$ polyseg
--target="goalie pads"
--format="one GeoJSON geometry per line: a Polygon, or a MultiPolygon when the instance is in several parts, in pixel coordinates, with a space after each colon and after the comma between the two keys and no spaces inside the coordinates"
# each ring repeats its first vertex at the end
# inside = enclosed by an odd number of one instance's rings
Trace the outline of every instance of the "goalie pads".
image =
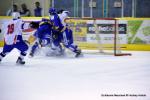
{"type": "Polygon", "coordinates": [[[31,44],[33,44],[36,39],[32,34],[28,39],[28,43],[31,44]]]}
{"type": "Polygon", "coordinates": [[[39,22],[31,22],[30,25],[31,28],[35,29],[39,28],[39,22]]]}

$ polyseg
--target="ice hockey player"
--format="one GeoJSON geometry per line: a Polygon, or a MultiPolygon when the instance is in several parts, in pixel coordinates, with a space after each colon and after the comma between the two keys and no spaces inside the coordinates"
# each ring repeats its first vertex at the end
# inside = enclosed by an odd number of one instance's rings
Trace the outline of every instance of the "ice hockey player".
{"type": "Polygon", "coordinates": [[[50,22],[50,20],[46,19],[43,18],[39,23],[33,22],[29,25],[33,28],[36,28],[36,32],[34,33],[32,39],[33,37],[35,41],[32,47],[29,55],[31,56],[29,57],[33,57],[37,49],[41,47],[49,46],[50,48],[51,44],[51,30],[52,26],[50,22]],[[37,25],[38,23],[39,25],[40,26],[37,25]]]}
{"type": "Polygon", "coordinates": [[[4,34],[4,45],[3,50],[0,54],[0,60],[1,62],[3,58],[15,48],[19,50],[20,51],[20,55],[17,60],[16,62],[17,64],[21,64],[21,65],[25,64],[24,58],[26,55],[26,51],[28,50],[28,46],[23,40],[22,35],[22,31],[23,29],[27,29],[29,28],[29,24],[24,23],[22,19],[20,18],[20,14],[17,12],[13,12],[12,15],[12,20],[11,20],[6,24],[4,25],[6,25],[6,29],[4,30],[2,30],[4,34]]]}
{"type": "Polygon", "coordinates": [[[73,39],[72,30],[69,29],[64,21],[66,17],[67,18],[68,16],[67,11],[62,11],[62,13],[58,14],[56,12],[55,8],[51,8],[49,9],[50,19],[53,25],[52,32],[53,30],[52,34],[55,34],[51,36],[53,37],[54,36],[59,37],[55,39],[58,41],[54,41],[54,44],[58,44],[57,45],[61,43],[59,42],[62,42],[64,46],[75,53],[76,53],[75,57],[79,57],[81,55],[81,51],[78,47],[78,46],[73,44],[73,39]]]}

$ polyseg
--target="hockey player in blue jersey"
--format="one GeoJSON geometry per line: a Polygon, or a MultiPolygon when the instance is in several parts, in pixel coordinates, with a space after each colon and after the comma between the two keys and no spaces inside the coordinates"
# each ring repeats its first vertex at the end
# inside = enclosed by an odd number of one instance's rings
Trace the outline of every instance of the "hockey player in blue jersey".
{"type": "Polygon", "coordinates": [[[54,8],[50,8],[49,11],[50,15],[50,19],[53,26],[52,30],[53,30],[52,34],[54,34],[51,36],[56,37],[57,37],[55,41],[55,39],[52,40],[54,40],[54,44],[57,46],[60,46],[60,42],[62,42],[64,46],[75,53],[76,53],[75,57],[77,57],[81,55],[81,51],[78,47],[78,46],[73,44],[73,39],[72,30],[69,29],[66,24],[65,21],[64,21],[67,16],[67,12],[63,12],[59,14],[57,14],[55,9],[54,8]]]}
{"type": "Polygon", "coordinates": [[[0,60],[1,62],[3,58],[15,48],[19,50],[20,51],[20,55],[17,60],[16,63],[19,64],[25,64],[24,58],[26,55],[27,49],[28,51],[28,46],[23,40],[22,35],[22,31],[24,28],[27,29],[29,28],[29,24],[24,23],[21,19],[20,16],[21,15],[17,12],[13,12],[15,13],[12,13],[12,17],[13,19],[4,25],[6,29],[4,30],[2,30],[4,34],[4,45],[3,50],[0,54],[0,60]]]}
{"type": "Polygon", "coordinates": [[[32,57],[33,57],[36,51],[39,47],[51,46],[51,30],[52,26],[49,20],[47,19],[42,19],[42,21],[38,23],[38,21],[36,25],[36,23],[32,22],[34,23],[31,23],[31,27],[33,28],[37,28],[35,33],[33,35],[35,39],[35,42],[32,47],[29,55],[32,57]],[[39,24],[39,26],[37,25],[38,24],[39,24]]]}

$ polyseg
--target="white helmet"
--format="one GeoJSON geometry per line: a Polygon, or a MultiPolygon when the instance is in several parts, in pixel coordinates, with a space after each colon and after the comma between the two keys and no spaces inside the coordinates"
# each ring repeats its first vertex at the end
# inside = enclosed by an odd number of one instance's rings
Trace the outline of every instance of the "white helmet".
{"type": "Polygon", "coordinates": [[[15,19],[19,19],[20,17],[20,13],[18,12],[13,12],[12,14],[12,18],[15,19]]]}
{"type": "Polygon", "coordinates": [[[61,14],[61,15],[64,19],[70,16],[67,15],[71,12],[67,11],[63,11],[61,14]]]}

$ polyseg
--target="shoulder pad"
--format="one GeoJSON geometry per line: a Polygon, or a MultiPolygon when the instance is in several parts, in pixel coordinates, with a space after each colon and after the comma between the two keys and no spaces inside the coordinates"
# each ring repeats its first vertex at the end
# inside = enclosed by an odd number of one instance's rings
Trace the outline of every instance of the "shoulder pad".
{"type": "Polygon", "coordinates": [[[50,24],[51,26],[51,22],[40,22],[39,26],[40,24],[40,26],[46,24],[50,24]]]}

